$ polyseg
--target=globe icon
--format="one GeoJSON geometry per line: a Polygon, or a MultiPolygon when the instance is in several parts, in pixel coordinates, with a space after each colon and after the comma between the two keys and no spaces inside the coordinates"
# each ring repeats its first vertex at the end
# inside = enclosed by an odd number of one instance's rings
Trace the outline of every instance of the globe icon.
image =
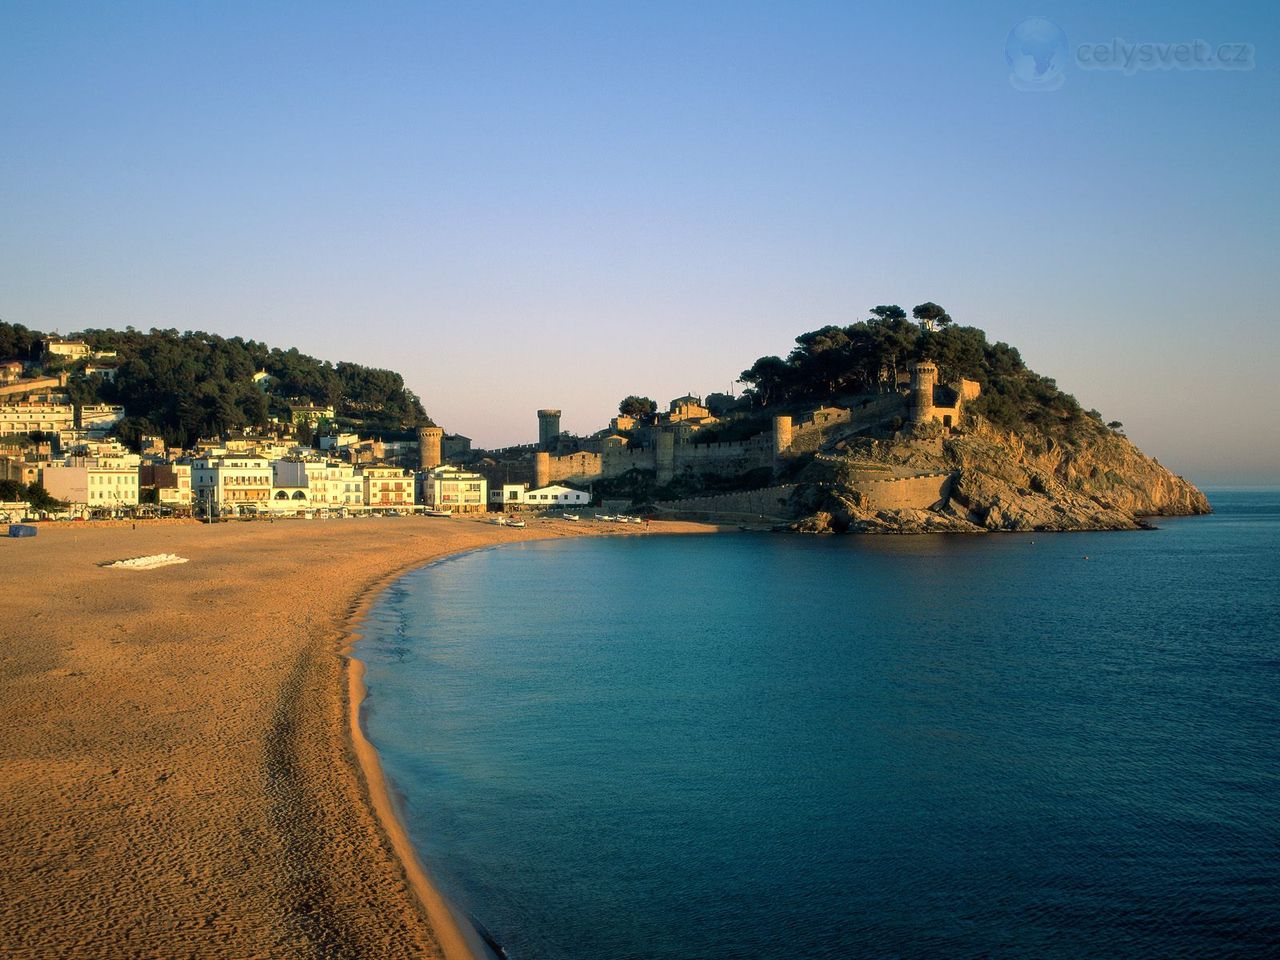
{"type": "Polygon", "coordinates": [[[1010,69],[1010,81],[1016,89],[1032,91],[1049,91],[1059,89],[1065,81],[1064,69],[1069,55],[1066,34],[1054,23],[1044,18],[1029,18],[1016,25],[1010,32],[1005,43],[1005,56],[1010,69]]]}

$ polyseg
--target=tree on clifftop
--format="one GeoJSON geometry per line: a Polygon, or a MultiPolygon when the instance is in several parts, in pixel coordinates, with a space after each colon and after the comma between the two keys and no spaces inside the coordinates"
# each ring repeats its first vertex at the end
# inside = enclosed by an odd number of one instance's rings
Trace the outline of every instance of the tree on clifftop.
{"type": "Polygon", "coordinates": [[[869,310],[876,321],[883,323],[890,323],[896,321],[904,321],[908,318],[904,309],[897,305],[879,305],[869,310]]]}
{"type": "Polygon", "coordinates": [[[945,327],[953,322],[949,314],[938,304],[931,302],[926,302],[913,308],[912,315],[927,331],[945,327]]]}
{"type": "Polygon", "coordinates": [[[620,415],[631,417],[638,420],[644,420],[657,412],[657,403],[650,398],[631,395],[621,401],[618,408],[620,415]]]}

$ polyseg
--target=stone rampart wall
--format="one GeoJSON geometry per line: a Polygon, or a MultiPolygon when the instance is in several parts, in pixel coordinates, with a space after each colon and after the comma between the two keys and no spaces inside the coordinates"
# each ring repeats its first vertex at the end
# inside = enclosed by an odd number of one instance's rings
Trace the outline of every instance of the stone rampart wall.
{"type": "Polygon", "coordinates": [[[926,509],[948,498],[953,475],[949,473],[934,473],[919,476],[888,479],[870,479],[857,481],[850,486],[865,497],[867,506],[880,510],[926,509]]]}
{"type": "Polygon", "coordinates": [[[789,518],[792,512],[789,503],[791,497],[797,485],[791,484],[746,491],[660,502],[654,505],[656,513],[685,513],[706,515],[725,514],[759,516],[775,519],[789,518]]]}
{"type": "Polygon", "coordinates": [[[601,477],[603,469],[602,457],[599,453],[579,452],[562,456],[550,456],[549,461],[549,470],[548,483],[555,483],[570,480],[589,480],[601,477]]]}

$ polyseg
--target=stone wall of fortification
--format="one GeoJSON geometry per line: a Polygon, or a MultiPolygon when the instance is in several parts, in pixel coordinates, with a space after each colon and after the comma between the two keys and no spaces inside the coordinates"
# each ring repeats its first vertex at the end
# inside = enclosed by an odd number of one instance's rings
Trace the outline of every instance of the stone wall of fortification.
{"type": "Polygon", "coordinates": [[[899,393],[889,393],[878,397],[862,399],[850,408],[825,408],[793,423],[788,453],[797,454],[815,452],[827,441],[846,432],[844,428],[876,425],[894,416],[905,416],[907,412],[907,400],[899,393]]]}
{"type": "Polygon", "coordinates": [[[582,451],[566,455],[548,457],[547,483],[551,484],[574,480],[585,482],[599,478],[603,473],[602,454],[582,451]]]}
{"type": "Polygon", "coordinates": [[[602,455],[602,475],[607,478],[618,477],[632,470],[654,471],[656,468],[653,448],[641,448],[617,446],[606,446],[602,455]]]}
{"type": "Polygon", "coordinates": [[[790,499],[797,485],[791,484],[746,491],[660,502],[654,505],[654,513],[694,514],[714,518],[717,514],[740,522],[763,517],[770,520],[789,519],[793,512],[790,506],[790,499]]]}
{"type": "MultiPolygon", "coordinates": [[[[766,433],[745,441],[700,444],[696,443],[673,443],[670,452],[670,468],[673,474],[684,472],[719,474],[729,476],[773,465],[772,437],[766,433]]],[[[631,470],[659,471],[657,445],[643,448],[607,446],[600,458],[599,474],[609,479],[620,476],[631,470]]]]}
{"type": "Polygon", "coordinates": [[[762,434],[745,441],[700,444],[694,443],[676,444],[674,450],[674,466],[677,473],[687,470],[697,473],[718,473],[732,475],[764,467],[771,467],[773,463],[773,448],[771,434],[762,434]]]}
{"type": "Polygon", "coordinates": [[[858,480],[851,484],[851,488],[862,494],[868,507],[879,510],[927,509],[948,499],[953,474],[949,473],[935,473],[913,477],[858,480]]]}

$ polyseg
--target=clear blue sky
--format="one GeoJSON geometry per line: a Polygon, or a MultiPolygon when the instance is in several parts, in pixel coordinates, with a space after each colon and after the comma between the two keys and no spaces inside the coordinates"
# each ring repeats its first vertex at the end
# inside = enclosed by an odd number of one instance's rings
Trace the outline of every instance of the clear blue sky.
{"type": "Polygon", "coordinates": [[[567,429],[595,430],[630,391],[666,399],[724,388],[760,354],[786,352],[799,331],[861,319],[874,303],[939,301],[958,319],[1019,346],[1031,365],[1126,427],[1140,446],[1198,482],[1280,482],[1277,400],[1280,200],[1280,9],[1268,3],[994,4],[800,3],[21,3],[0,5],[0,318],[43,330],[124,325],[202,329],[401,370],[438,422],[488,445],[533,439],[536,407],[562,406],[567,429]],[[1109,40],[1251,42],[1257,66],[1250,71],[1099,72],[1068,64],[1064,87],[1048,94],[1014,90],[1002,49],[1010,29],[1029,15],[1050,18],[1076,44],[1109,40]]]}

